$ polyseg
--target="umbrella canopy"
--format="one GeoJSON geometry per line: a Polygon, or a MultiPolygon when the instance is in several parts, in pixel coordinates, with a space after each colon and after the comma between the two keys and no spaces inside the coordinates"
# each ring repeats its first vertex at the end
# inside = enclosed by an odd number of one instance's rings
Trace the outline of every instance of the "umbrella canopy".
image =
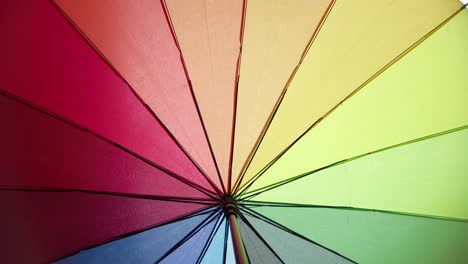
{"type": "Polygon", "coordinates": [[[0,119],[0,232],[0,247],[4,263],[451,263],[465,263],[468,259],[468,92],[468,10],[457,0],[308,1],[150,0],[132,1],[5,0],[0,11],[0,119]]]}

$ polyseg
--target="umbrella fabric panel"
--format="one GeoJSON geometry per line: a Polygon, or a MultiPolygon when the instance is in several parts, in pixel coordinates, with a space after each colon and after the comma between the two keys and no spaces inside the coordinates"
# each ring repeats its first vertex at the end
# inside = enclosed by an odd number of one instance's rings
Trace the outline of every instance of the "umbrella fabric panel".
{"type": "Polygon", "coordinates": [[[237,218],[239,229],[245,248],[247,254],[250,262],[254,264],[259,263],[269,264],[274,263],[283,263],[283,262],[269,246],[259,236],[247,223],[244,219],[239,216],[237,218]]]}
{"type": "Polygon", "coordinates": [[[146,195],[166,196],[207,199],[209,197],[193,187],[181,181],[121,149],[116,146],[50,115],[5,95],[0,93],[0,121],[3,127],[0,131],[0,160],[2,160],[2,175],[0,181],[0,186],[55,189],[69,189],[146,195]]]}
{"type": "Polygon", "coordinates": [[[252,209],[286,227],[310,239],[342,254],[359,263],[464,263],[468,257],[466,246],[468,242],[468,222],[447,220],[377,212],[373,211],[315,208],[270,207],[264,206],[252,209]]]}
{"type": "Polygon", "coordinates": [[[330,7],[332,1],[328,0],[308,1],[310,0],[288,1],[255,0],[257,1],[246,1],[246,9],[241,61],[237,99],[236,115],[235,142],[233,150],[232,173],[234,182],[249,154],[252,149],[275,105],[283,91],[288,80],[300,61],[309,41],[315,34],[326,10],[330,7]]]}
{"type": "Polygon", "coordinates": [[[209,219],[207,223],[197,231],[182,244],[178,247],[171,253],[167,256],[162,259],[158,259],[156,263],[166,263],[170,264],[183,263],[197,263],[201,255],[202,251],[207,243],[215,227],[217,218],[221,216],[217,215],[216,219],[209,219]]]}
{"type": "Polygon", "coordinates": [[[97,2],[93,0],[81,1],[58,0],[54,1],[79,29],[130,85],[165,125],[200,166],[210,175],[212,180],[216,181],[214,164],[211,158],[210,152],[191,92],[181,59],[181,55],[177,47],[161,1],[144,0],[137,3],[123,0],[109,0],[97,2]]]}
{"type": "Polygon", "coordinates": [[[466,193],[468,186],[468,164],[465,159],[468,155],[468,127],[464,129],[368,155],[306,176],[297,180],[260,194],[252,199],[259,201],[355,207],[376,209],[453,218],[468,219],[468,197],[466,193]]]}
{"type": "MultiPolygon", "coordinates": [[[[457,0],[423,0],[411,1],[401,0],[395,1],[391,0],[379,1],[358,0],[360,1],[337,1],[333,7],[291,83],[255,156],[245,175],[245,180],[249,180],[318,120],[377,73],[396,57],[459,9],[461,5],[457,0]]],[[[346,123],[341,123],[341,131],[352,131],[353,127],[348,127],[346,123]]],[[[420,90],[412,90],[417,98],[428,93],[420,90]]],[[[400,78],[398,83],[392,83],[393,87],[398,87],[408,78],[400,78]]],[[[398,102],[390,95],[385,102],[398,102]]],[[[366,137],[368,135],[355,131],[358,136],[366,137]]],[[[362,90],[376,90],[371,87],[366,87],[362,90]]],[[[433,56],[425,56],[426,60],[430,61],[433,56]]],[[[377,105],[375,98],[369,99],[377,105]]],[[[355,117],[346,121],[354,122],[355,117]]],[[[396,129],[401,125],[392,124],[396,129]]],[[[444,87],[448,85],[444,79],[444,87]]],[[[309,157],[316,157],[311,153],[309,157]]],[[[407,71],[408,76],[412,71],[407,71]]],[[[380,120],[385,120],[383,115],[380,120]]]]}
{"type": "Polygon", "coordinates": [[[224,217],[221,217],[221,222],[217,227],[211,241],[202,258],[200,263],[204,264],[219,263],[224,263],[224,249],[226,241],[226,227],[227,222],[226,222],[224,217]]]}
{"type": "Polygon", "coordinates": [[[119,196],[73,192],[16,191],[1,190],[0,195],[0,207],[2,214],[0,221],[2,260],[7,263],[43,263],[58,259],[84,248],[91,247],[122,235],[160,224],[202,209],[207,206],[197,204],[132,198],[119,196]]]}
{"type": "Polygon", "coordinates": [[[165,2],[172,25],[186,65],[188,73],[201,114],[224,184],[227,185],[231,148],[231,142],[233,127],[234,110],[237,76],[237,65],[240,53],[240,41],[243,11],[243,1],[219,0],[215,1],[203,0],[186,1],[182,0],[170,0],[165,2]]]}
{"type": "Polygon", "coordinates": [[[77,254],[56,262],[61,264],[86,263],[152,263],[164,254],[185,236],[196,227],[209,217],[209,212],[205,212],[182,219],[166,225],[160,226],[120,239],[86,250],[81,251],[77,254]]]}
{"type": "Polygon", "coordinates": [[[266,243],[275,251],[284,263],[324,263],[322,264],[330,263],[334,264],[347,263],[354,263],[338,255],[323,247],[306,240],[282,229],[272,224],[246,213],[245,217],[256,231],[261,234],[266,243]]]}
{"type": "Polygon", "coordinates": [[[9,1],[2,2],[0,32],[4,40],[0,44],[0,56],[2,60],[0,67],[0,87],[11,93],[105,137],[146,158],[207,188],[211,187],[190,160],[132,92],[128,86],[108,65],[48,0],[35,1],[27,0],[9,1]]]}
{"type": "Polygon", "coordinates": [[[468,76],[465,71],[468,55],[466,48],[468,44],[468,10],[462,8],[459,13],[424,41],[408,53],[339,107],[325,119],[307,133],[261,176],[253,188],[261,187],[347,159],[411,140],[463,126],[468,124],[468,106],[465,101],[468,96],[468,76]]]}
{"type": "Polygon", "coordinates": [[[228,232],[227,241],[225,255],[225,264],[236,264],[236,261],[234,253],[232,237],[231,232],[229,226],[227,230],[228,232]]]}

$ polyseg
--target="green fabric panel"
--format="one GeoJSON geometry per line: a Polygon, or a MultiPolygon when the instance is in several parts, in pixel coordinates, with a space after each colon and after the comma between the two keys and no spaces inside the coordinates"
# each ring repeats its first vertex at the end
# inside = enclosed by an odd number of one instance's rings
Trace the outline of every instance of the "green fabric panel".
{"type": "MultiPolygon", "coordinates": [[[[339,107],[303,137],[255,182],[251,190],[257,189],[294,176],[323,167],[336,162],[407,141],[466,125],[468,124],[468,76],[467,72],[468,60],[468,10],[465,9],[413,50],[407,54],[339,107]]],[[[335,78],[340,78],[338,72],[335,78]]]]}
{"type": "Polygon", "coordinates": [[[352,207],[366,208],[454,218],[468,219],[468,128],[465,129],[375,153],[317,172],[265,192],[251,199],[261,201],[352,207]]]}
{"type": "Polygon", "coordinates": [[[247,219],[252,225],[256,231],[260,233],[267,243],[278,255],[285,263],[310,263],[333,264],[344,264],[353,263],[346,259],[324,248],[302,238],[290,233],[267,222],[247,214],[244,214],[247,219]]]}
{"type": "Polygon", "coordinates": [[[465,263],[468,259],[468,223],[453,221],[375,212],[369,211],[311,208],[261,207],[254,208],[254,210],[290,229],[334,250],[359,263],[377,263],[381,264],[390,263],[407,264],[454,263],[465,263]]]}
{"type": "Polygon", "coordinates": [[[267,247],[267,246],[244,221],[240,216],[237,219],[239,229],[250,263],[255,264],[259,263],[260,264],[280,264],[283,262],[277,258],[270,248],[267,247]]]}

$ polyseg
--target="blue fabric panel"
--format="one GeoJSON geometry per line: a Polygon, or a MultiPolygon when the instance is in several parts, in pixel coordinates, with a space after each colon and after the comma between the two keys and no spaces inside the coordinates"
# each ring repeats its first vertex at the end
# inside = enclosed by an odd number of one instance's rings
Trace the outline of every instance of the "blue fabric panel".
{"type": "Polygon", "coordinates": [[[216,224],[217,220],[218,219],[214,219],[203,227],[196,233],[184,243],[169,255],[160,261],[159,263],[168,264],[177,264],[196,263],[201,254],[203,249],[207,242],[216,224]]]}
{"type": "Polygon", "coordinates": [[[120,239],[86,250],[81,251],[77,254],[58,261],[61,264],[68,264],[89,263],[93,264],[110,263],[152,263],[170,249],[186,235],[210,215],[205,213],[151,229],[120,239]]]}

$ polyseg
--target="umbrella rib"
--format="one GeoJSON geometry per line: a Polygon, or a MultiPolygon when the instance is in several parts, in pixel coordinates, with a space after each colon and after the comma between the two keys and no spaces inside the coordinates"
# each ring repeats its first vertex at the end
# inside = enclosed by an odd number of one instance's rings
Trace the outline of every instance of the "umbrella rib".
{"type": "Polygon", "coordinates": [[[337,0],[331,0],[331,1],[317,25],[314,31],[309,39],[303,52],[296,66],[293,70],[286,83],[266,122],[255,143],[253,148],[249,154],[241,169],[240,174],[237,178],[236,182],[234,186],[235,187],[233,193],[236,193],[240,187],[245,174],[251,163],[270,126],[272,121],[278,110],[281,104],[289,86],[301,64],[319,33],[327,19],[336,1],[337,0]]]}
{"type": "Polygon", "coordinates": [[[300,174],[276,183],[271,184],[256,190],[249,192],[243,194],[248,196],[246,196],[239,200],[247,200],[252,198],[260,194],[271,190],[285,185],[292,182],[306,177],[311,176],[320,171],[350,162],[367,156],[385,151],[407,145],[430,139],[463,130],[468,128],[468,124],[463,126],[459,127],[448,130],[425,136],[397,144],[380,149],[363,154],[346,159],[336,162],[314,170],[300,174]]]}
{"type": "Polygon", "coordinates": [[[405,212],[378,209],[364,208],[348,206],[319,205],[307,204],[286,203],[273,202],[250,201],[242,205],[247,206],[253,205],[263,207],[261,206],[268,207],[280,207],[303,208],[320,208],[331,209],[348,210],[361,211],[372,212],[376,212],[388,214],[392,214],[406,216],[425,218],[436,219],[441,220],[461,222],[468,222],[468,219],[464,219],[452,217],[447,217],[434,215],[420,214],[405,212]]]}
{"type": "Polygon", "coordinates": [[[55,263],[61,260],[74,255],[79,254],[80,251],[87,250],[98,247],[103,244],[128,237],[148,230],[159,227],[171,224],[180,221],[188,219],[192,217],[200,215],[207,214],[215,209],[211,208],[207,209],[206,208],[202,208],[182,215],[155,225],[152,225],[145,227],[117,236],[107,239],[89,246],[75,250],[72,252],[51,260],[50,259],[50,263],[55,263]]]}
{"type": "Polygon", "coordinates": [[[239,211],[239,215],[247,226],[251,229],[252,233],[253,231],[254,233],[275,256],[280,262],[284,264],[285,263],[281,258],[275,251],[266,241],[257,231],[245,217],[242,213],[243,212],[239,211]]]}
{"type": "Polygon", "coordinates": [[[415,42],[385,65],[384,67],[379,70],[368,79],[360,85],[326,113],[305,130],[300,136],[293,141],[282,151],[272,160],[247,182],[241,187],[242,191],[238,194],[240,195],[253,185],[256,180],[278,160],[293,146],[303,137],[331,114],[341,105],[350,98],[359,92],[363,88],[372,81],[379,76],[398,61],[404,57],[428,38],[438,30],[452,19],[460,12],[464,10],[464,6],[463,6],[436,26],[430,31],[415,42]]]}
{"type": "Polygon", "coordinates": [[[239,197],[241,197],[239,200],[242,201],[250,199],[260,194],[268,191],[282,186],[299,179],[307,176],[312,175],[317,172],[330,168],[343,163],[343,161],[338,161],[340,162],[333,163],[310,172],[304,173],[294,177],[290,178],[287,179],[264,187],[260,189],[255,190],[251,192],[245,193],[248,196],[243,197],[242,198],[243,192],[239,193],[239,197]]]}
{"type": "Polygon", "coordinates": [[[263,215],[252,210],[246,207],[242,207],[241,209],[251,216],[274,226],[292,235],[302,239],[308,242],[326,250],[351,262],[353,263],[357,263],[357,262],[331,249],[306,237],[302,235],[301,235],[294,231],[263,215]]]}
{"type": "Polygon", "coordinates": [[[219,189],[211,180],[201,168],[199,165],[176,138],[163,122],[159,118],[153,110],[127,81],[119,71],[113,65],[110,61],[100,50],[92,41],[71,18],[65,12],[54,0],[49,0],[55,7],[63,16],[73,27],[86,41],[89,45],[107,64],[122,80],[128,86],[130,90],[138,100],[146,109],[157,123],[161,125],[161,126],[169,136],[191,161],[197,169],[204,177],[216,192],[219,194],[222,192],[219,189]]]}
{"type": "Polygon", "coordinates": [[[163,255],[157,259],[154,263],[159,263],[164,259],[167,257],[181,246],[187,241],[191,238],[203,228],[206,226],[219,216],[221,213],[215,209],[213,209],[213,211],[210,215],[194,228],[176,244],[163,255]]]}
{"type": "MultiPolygon", "coordinates": [[[[224,233],[225,234],[224,237],[225,238],[224,241],[223,260],[223,263],[226,263],[227,251],[228,236],[229,228],[229,224],[226,223],[224,233]]],[[[226,220],[227,222],[227,219],[226,220]]]]}
{"type": "Polygon", "coordinates": [[[221,184],[222,191],[227,194],[226,189],[222,179],[218,164],[216,159],[212,145],[210,140],[208,134],[201,112],[198,102],[196,98],[191,80],[188,72],[183,54],[177,36],[176,32],[173,25],[172,19],[165,0],[160,0],[163,7],[166,18],[171,29],[171,33],[172,35],[180,55],[181,62],[183,66],[184,72],[189,85],[191,95],[197,110],[197,114],[200,119],[205,138],[208,144],[211,157],[216,169],[217,176],[221,184]]]}
{"type": "Polygon", "coordinates": [[[214,199],[216,199],[213,192],[191,181],[186,179],[171,171],[149,160],[138,154],[107,138],[64,118],[45,109],[8,92],[0,88],[0,93],[34,110],[43,114],[51,117],[57,120],[67,124],[86,133],[90,134],[97,138],[122,150],[128,154],[159,170],[176,179],[205,194],[214,199]]]}
{"type": "Polygon", "coordinates": [[[238,93],[241,63],[242,61],[242,50],[244,38],[245,21],[247,9],[247,0],[243,0],[242,7],[242,13],[240,29],[239,42],[239,52],[237,58],[235,77],[234,90],[233,115],[231,130],[231,137],[229,158],[228,175],[228,191],[230,195],[232,192],[232,167],[234,151],[235,135],[236,128],[237,110],[238,93]]]}
{"type": "Polygon", "coordinates": [[[243,212],[257,219],[267,222],[272,225],[292,234],[295,235],[295,233],[291,231],[270,219],[265,216],[261,215],[261,214],[254,211],[249,208],[250,207],[245,206],[241,206],[241,210],[245,211],[243,212]]]}
{"type": "Polygon", "coordinates": [[[209,238],[206,243],[202,251],[202,252],[198,258],[196,264],[200,264],[206,254],[206,253],[214,238],[214,237],[220,228],[223,222],[223,218],[222,215],[219,215],[219,218],[216,220],[219,222],[217,222],[215,227],[210,234],[209,238]]]}
{"type": "Polygon", "coordinates": [[[26,187],[10,186],[0,185],[0,192],[54,192],[58,193],[62,192],[76,192],[90,194],[94,194],[114,196],[133,198],[140,199],[151,200],[170,201],[184,203],[188,203],[206,205],[216,205],[211,199],[193,198],[189,197],[165,196],[150,195],[127,193],[123,193],[103,191],[99,191],[80,189],[62,189],[34,187],[26,187]]]}

